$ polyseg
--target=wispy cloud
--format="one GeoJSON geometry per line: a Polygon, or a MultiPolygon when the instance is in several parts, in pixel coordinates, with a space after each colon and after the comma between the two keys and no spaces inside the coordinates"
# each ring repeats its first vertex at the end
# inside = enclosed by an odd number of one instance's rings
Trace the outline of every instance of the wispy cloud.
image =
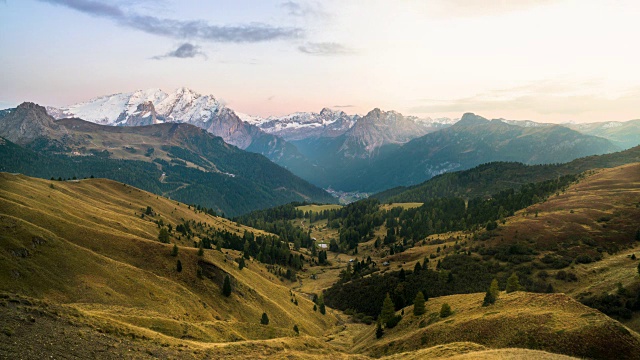
{"type": "Polygon", "coordinates": [[[279,27],[256,23],[237,26],[223,26],[213,25],[201,20],[177,20],[137,14],[133,12],[126,12],[118,6],[91,0],[39,0],[39,1],[67,7],[91,15],[110,19],[121,25],[148,33],[178,39],[196,39],[214,42],[241,43],[251,43],[285,39],[293,39],[302,37],[304,33],[301,28],[279,27]]]}
{"type": "Polygon", "coordinates": [[[312,42],[308,42],[303,45],[299,46],[298,49],[300,52],[312,55],[326,56],[337,55],[348,55],[356,53],[356,51],[350,48],[338,43],[332,42],[322,42],[316,43],[312,42]]]}
{"type": "Polygon", "coordinates": [[[411,108],[411,111],[421,113],[468,112],[497,111],[495,112],[531,111],[543,115],[578,115],[593,112],[611,112],[632,106],[640,96],[640,88],[629,89],[614,96],[604,96],[596,90],[603,85],[598,81],[577,82],[573,83],[560,81],[541,81],[521,86],[494,90],[468,97],[446,100],[425,99],[422,104],[411,108]]]}
{"type": "Polygon", "coordinates": [[[351,108],[356,106],[354,105],[335,105],[332,107],[337,108],[351,108]]]}
{"type": "Polygon", "coordinates": [[[159,60],[169,58],[178,58],[182,59],[187,58],[192,58],[196,57],[201,56],[207,59],[207,55],[202,51],[201,51],[199,46],[194,45],[190,43],[183,43],[175,50],[169,52],[165,54],[152,57],[152,59],[159,60]]]}
{"type": "Polygon", "coordinates": [[[281,4],[282,8],[286,11],[289,16],[300,17],[310,17],[325,18],[330,16],[324,9],[322,5],[318,2],[294,1],[286,1],[281,4]]]}

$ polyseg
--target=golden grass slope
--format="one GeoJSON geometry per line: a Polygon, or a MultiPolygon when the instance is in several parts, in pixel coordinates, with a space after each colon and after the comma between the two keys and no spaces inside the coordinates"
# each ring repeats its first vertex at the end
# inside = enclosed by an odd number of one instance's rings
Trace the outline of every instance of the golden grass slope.
{"type": "Polygon", "coordinates": [[[640,348],[640,336],[601,313],[585,306],[563,294],[540,294],[521,292],[508,294],[502,293],[497,302],[489,307],[481,307],[484,294],[456,295],[430,299],[426,304],[426,315],[414,316],[412,306],[405,308],[405,316],[394,329],[387,329],[381,339],[376,339],[373,327],[355,342],[355,351],[374,356],[390,355],[455,342],[471,342],[491,348],[524,348],[547,351],[573,356],[601,359],[635,359],[640,348]],[[446,318],[439,318],[439,311],[442,303],[448,303],[453,311],[453,315],[446,318]]]}
{"type": "MultiPolygon", "coordinates": [[[[239,270],[236,261],[237,253],[206,250],[203,257],[198,257],[196,248],[181,246],[177,257],[170,256],[172,245],[157,242],[158,228],[146,215],[144,219],[139,214],[150,205],[156,214],[153,218],[176,225],[184,220],[193,220],[241,234],[245,231],[258,231],[195,211],[186,206],[113,181],[96,179],[73,182],[56,182],[2,173],[0,177],[0,291],[18,294],[69,307],[94,320],[107,323],[119,332],[148,337],[161,337],[171,344],[187,341],[207,343],[247,341],[294,336],[293,325],[298,325],[301,335],[320,336],[337,321],[330,312],[325,316],[313,311],[313,303],[303,296],[291,294],[289,289],[257,262],[249,261],[245,269],[239,270]],[[232,280],[233,292],[229,299],[221,295],[222,278],[226,273],[232,280]],[[264,310],[271,320],[268,326],[259,326],[260,316],[264,310]],[[183,263],[183,272],[176,272],[177,258],[183,263]],[[203,269],[203,279],[196,276],[198,266],[203,269]],[[293,304],[294,295],[299,305],[293,304]]],[[[193,242],[183,240],[183,244],[192,246],[193,242]]]]}

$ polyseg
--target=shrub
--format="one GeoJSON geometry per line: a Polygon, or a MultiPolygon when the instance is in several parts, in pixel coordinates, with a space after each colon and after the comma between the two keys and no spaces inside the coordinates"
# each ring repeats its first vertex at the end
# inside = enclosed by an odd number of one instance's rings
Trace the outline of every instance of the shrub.
{"type": "Polygon", "coordinates": [[[266,313],[267,312],[263,312],[260,323],[263,325],[268,325],[269,323],[269,319],[266,313]]]}

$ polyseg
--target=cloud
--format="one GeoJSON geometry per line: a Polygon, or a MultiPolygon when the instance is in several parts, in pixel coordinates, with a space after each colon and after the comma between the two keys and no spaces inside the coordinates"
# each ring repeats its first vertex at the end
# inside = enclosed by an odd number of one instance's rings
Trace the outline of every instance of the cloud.
{"type": "Polygon", "coordinates": [[[337,108],[351,108],[356,106],[354,105],[335,105],[332,107],[337,108]]]}
{"type": "Polygon", "coordinates": [[[634,88],[612,95],[604,95],[597,90],[604,85],[598,81],[577,82],[573,83],[560,81],[542,81],[511,88],[494,90],[468,97],[448,100],[441,100],[425,99],[422,104],[411,108],[411,111],[420,113],[475,112],[533,112],[541,115],[576,116],[591,113],[615,113],[625,109],[634,109],[640,95],[640,88],[634,88]]]}
{"type": "Polygon", "coordinates": [[[190,43],[183,43],[175,50],[169,52],[163,55],[155,56],[151,59],[159,60],[169,58],[193,58],[198,56],[202,56],[206,59],[207,57],[205,53],[201,51],[199,46],[194,45],[190,43]]]}
{"type": "Polygon", "coordinates": [[[281,4],[282,8],[286,11],[289,16],[298,17],[312,17],[325,18],[330,15],[325,11],[320,3],[316,2],[287,1],[286,1],[281,4]]]}
{"type": "Polygon", "coordinates": [[[298,49],[300,52],[312,55],[326,56],[337,55],[348,55],[356,53],[354,50],[343,45],[338,43],[330,42],[322,42],[318,43],[308,42],[303,45],[299,46],[298,49]]]}
{"type": "Polygon", "coordinates": [[[180,20],[161,18],[152,16],[140,15],[134,12],[126,12],[116,5],[110,5],[91,0],[39,0],[39,1],[67,7],[93,16],[111,19],[119,25],[139,30],[151,34],[180,39],[196,39],[214,42],[241,43],[251,43],[285,39],[293,39],[302,37],[304,33],[301,28],[279,27],[256,23],[237,26],[223,26],[211,25],[204,21],[198,20],[180,20]]]}

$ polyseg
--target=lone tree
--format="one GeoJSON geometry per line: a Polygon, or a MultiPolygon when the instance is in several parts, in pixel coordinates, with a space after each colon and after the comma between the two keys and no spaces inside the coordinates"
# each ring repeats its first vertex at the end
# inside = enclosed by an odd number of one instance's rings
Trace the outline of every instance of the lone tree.
{"type": "Polygon", "coordinates": [[[422,291],[419,291],[414,300],[414,305],[413,312],[415,316],[419,316],[424,314],[426,310],[425,309],[425,300],[422,291]]]}
{"type": "Polygon", "coordinates": [[[299,334],[299,329],[297,325],[298,324],[294,324],[293,329],[296,334],[299,334]]]}
{"type": "Polygon", "coordinates": [[[176,270],[177,272],[181,272],[182,270],[182,265],[180,260],[178,258],[176,266],[176,270]]]}
{"type": "Polygon", "coordinates": [[[440,317],[443,318],[445,318],[453,314],[450,306],[448,303],[443,303],[441,307],[440,313],[440,317]]]}
{"type": "Polygon", "coordinates": [[[269,323],[269,319],[266,313],[267,312],[263,312],[260,323],[263,325],[268,325],[269,323]]]}
{"type": "Polygon", "coordinates": [[[519,291],[521,288],[517,274],[515,272],[507,279],[506,290],[505,288],[506,293],[510,293],[515,291],[519,291]]]}
{"type": "Polygon", "coordinates": [[[227,297],[229,297],[231,294],[232,289],[231,288],[230,279],[228,275],[226,275],[224,279],[224,281],[222,290],[222,294],[227,297]]]}
{"type": "Polygon", "coordinates": [[[485,297],[482,306],[488,306],[492,304],[494,304],[498,297],[499,293],[498,283],[497,279],[493,279],[493,280],[485,295],[485,297]]]}
{"type": "Polygon", "coordinates": [[[241,257],[238,262],[239,271],[240,270],[241,270],[246,266],[245,263],[244,257],[241,257]]]}
{"type": "Polygon", "coordinates": [[[380,315],[380,321],[385,324],[391,319],[394,317],[395,313],[395,307],[393,302],[390,297],[389,293],[387,293],[385,298],[383,302],[383,304],[380,315]]]}
{"type": "Polygon", "coordinates": [[[324,315],[326,314],[326,310],[324,302],[323,295],[321,295],[318,299],[318,304],[319,310],[322,315],[324,315]]]}
{"type": "Polygon", "coordinates": [[[166,228],[162,227],[164,228],[161,228],[158,236],[158,240],[162,243],[169,243],[169,234],[166,228]]]}
{"type": "Polygon", "coordinates": [[[176,257],[178,254],[179,248],[178,250],[177,244],[174,243],[173,250],[172,248],[171,256],[172,256],[176,257]]]}
{"type": "Polygon", "coordinates": [[[381,324],[381,322],[380,319],[377,323],[376,330],[376,338],[378,339],[382,337],[384,333],[384,329],[383,331],[381,324]]]}
{"type": "Polygon", "coordinates": [[[204,250],[203,243],[204,242],[200,241],[199,246],[198,253],[197,251],[197,256],[203,256],[204,254],[204,250]]]}

